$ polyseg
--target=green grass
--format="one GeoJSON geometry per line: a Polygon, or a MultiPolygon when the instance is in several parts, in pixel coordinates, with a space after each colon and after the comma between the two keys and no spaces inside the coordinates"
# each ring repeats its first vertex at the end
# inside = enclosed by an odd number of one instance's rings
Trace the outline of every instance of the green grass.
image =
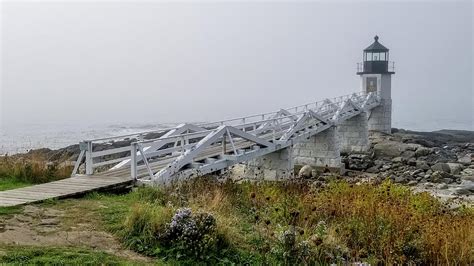
{"type": "Polygon", "coordinates": [[[50,247],[36,247],[14,246],[6,246],[4,247],[0,247],[0,263],[19,265],[139,265],[139,263],[127,260],[108,254],[104,252],[78,248],[50,247]]]}
{"type": "Polygon", "coordinates": [[[32,183],[30,182],[20,180],[13,178],[0,178],[0,191],[9,190],[24,187],[32,185],[32,183]]]}
{"type": "Polygon", "coordinates": [[[13,206],[11,207],[0,207],[0,216],[5,215],[11,215],[19,213],[23,210],[23,208],[19,206],[13,206]]]}

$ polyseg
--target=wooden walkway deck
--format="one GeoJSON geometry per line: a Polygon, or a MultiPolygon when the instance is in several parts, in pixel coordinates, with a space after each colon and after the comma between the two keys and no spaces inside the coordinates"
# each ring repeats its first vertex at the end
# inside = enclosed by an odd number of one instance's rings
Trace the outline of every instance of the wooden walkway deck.
{"type": "Polygon", "coordinates": [[[127,186],[133,183],[133,180],[129,177],[94,176],[75,176],[77,177],[68,178],[61,180],[12,190],[0,191],[0,207],[8,207],[43,201],[49,199],[54,199],[70,197],[79,195],[94,191],[104,190],[127,186]]]}

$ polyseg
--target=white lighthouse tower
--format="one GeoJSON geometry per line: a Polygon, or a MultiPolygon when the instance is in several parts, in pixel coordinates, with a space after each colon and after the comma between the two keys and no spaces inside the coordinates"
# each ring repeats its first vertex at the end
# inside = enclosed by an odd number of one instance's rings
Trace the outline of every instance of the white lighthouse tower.
{"type": "Polygon", "coordinates": [[[366,93],[373,92],[377,92],[378,97],[381,99],[381,105],[373,109],[368,115],[368,129],[391,134],[391,119],[392,111],[391,88],[391,75],[394,74],[394,63],[389,61],[389,49],[382,45],[378,40],[378,36],[375,36],[372,44],[363,51],[363,63],[358,63],[357,69],[357,73],[361,78],[361,85],[362,91],[366,93]]]}

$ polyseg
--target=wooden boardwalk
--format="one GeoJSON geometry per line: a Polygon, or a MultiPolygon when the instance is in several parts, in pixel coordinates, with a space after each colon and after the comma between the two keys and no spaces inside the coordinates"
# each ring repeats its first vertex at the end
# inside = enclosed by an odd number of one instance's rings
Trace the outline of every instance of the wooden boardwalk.
{"type": "Polygon", "coordinates": [[[0,207],[8,207],[43,201],[49,199],[54,199],[70,197],[79,195],[94,191],[104,190],[127,186],[132,184],[133,180],[129,177],[93,176],[77,176],[48,183],[40,184],[27,187],[4,191],[0,191],[0,207]]]}

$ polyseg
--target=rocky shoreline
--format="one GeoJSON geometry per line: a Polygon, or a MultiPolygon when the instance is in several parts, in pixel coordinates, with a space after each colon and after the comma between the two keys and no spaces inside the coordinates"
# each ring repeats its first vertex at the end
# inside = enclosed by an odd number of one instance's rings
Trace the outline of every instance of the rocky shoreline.
{"type": "Polygon", "coordinates": [[[371,146],[368,152],[363,154],[344,154],[342,160],[346,169],[360,171],[378,179],[390,178],[394,182],[408,185],[419,191],[429,191],[438,196],[445,198],[453,198],[462,197],[474,202],[474,132],[468,131],[443,130],[435,132],[419,132],[394,129],[392,136],[375,132],[371,133],[371,146]]]}

